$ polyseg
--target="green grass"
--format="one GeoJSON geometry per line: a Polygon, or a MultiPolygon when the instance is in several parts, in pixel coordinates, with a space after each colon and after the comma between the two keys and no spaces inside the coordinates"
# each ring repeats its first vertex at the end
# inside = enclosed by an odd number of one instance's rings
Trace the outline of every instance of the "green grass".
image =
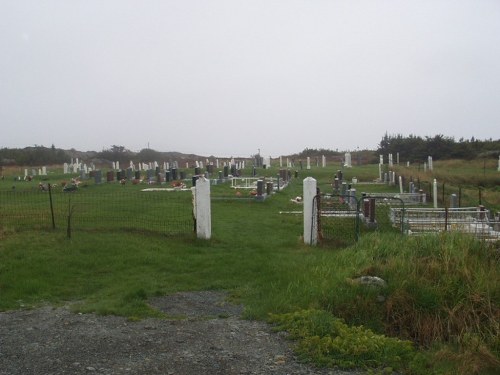
{"type": "MultiPolygon", "coordinates": [[[[299,177],[283,190],[262,202],[235,198],[235,191],[226,184],[212,186],[212,196],[217,197],[212,203],[212,240],[204,241],[188,236],[166,236],[156,232],[141,233],[109,228],[97,231],[75,231],[69,240],[63,227],[50,231],[13,230],[11,225],[0,230],[0,310],[6,310],[72,302],[76,311],[120,315],[135,319],[161,315],[147,305],[148,298],[180,291],[220,289],[229,291],[232,298],[245,304],[245,317],[255,319],[273,319],[281,324],[294,320],[302,333],[297,348],[304,358],[323,365],[364,366],[387,372],[391,369],[410,374],[484,374],[493,373],[499,366],[498,322],[500,293],[498,283],[498,245],[479,242],[469,237],[449,235],[408,238],[394,233],[363,234],[360,242],[350,247],[336,248],[328,244],[315,247],[305,246],[301,238],[303,229],[302,215],[282,215],[280,211],[302,210],[289,199],[302,194],[302,180],[309,174],[317,178],[319,185],[329,189],[335,169],[314,168],[310,171],[299,171],[299,177]],[[363,275],[379,276],[388,282],[388,288],[381,290],[361,287],[352,280],[363,275]],[[295,317],[312,312],[315,324],[311,327],[295,317]],[[338,352],[342,347],[349,352],[349,357],[329,357],[328,352],[338,352]],[[415,343],[411,351],[404,343],[406,339],[415,343]],[[398,337],[403,343],[384,339],[390,336],[398,337]],[[358,341],[366,339],[366,352],[358,341]],[[340,340],[339,330],[347,336],[340,340]],[[353,342],[359,343],[351,347],[343,347],[353,342]],[[319,335],[317,325],[324,330],[319,335]]],[[[372,181],[378,173],[378,166],[363,166],[345,171],[346,178],[356,177],[362,181],[372,181]]],[[[87,191],[109,193],[121,188],[134,193],[139,187],[131,185],[106,184],[94,187],[90,182],[87,191]]],[[[380,185],[360,185],[358,190],[381,189],[380,185]]],[[[278,171],[270,169],[261,173],[273,176],[278,171]]],[[[12,182],[6,180],[0,187],[7,190],[12,182]]],[[[18,188],[34,188],[23,182],[18,188]]]]}

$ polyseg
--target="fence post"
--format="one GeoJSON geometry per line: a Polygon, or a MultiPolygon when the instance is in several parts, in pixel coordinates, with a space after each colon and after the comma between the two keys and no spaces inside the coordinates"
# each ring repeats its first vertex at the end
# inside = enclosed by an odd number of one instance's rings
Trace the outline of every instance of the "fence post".
{"type": "Polygon", "coordinates": [[[56,228],[55,223],[54,212],[52,196],[51,184],[49,182],[48,187],[49,197],[50,203],[50,207],[52,223],[52,228],[54,229],[56,228]]]}
{"type": "Polygon", "coordinates": [[[437,197],[437,181],[438,180],[434,179],[433,184],[433,196],[434,208],[438,208],[437,197]]]}
{"type": "Polygon", "coordinates": [[[304,243],[310,245],[317,245],[317,228],[313,219],[314,211],[314,198],[316,194],[317,182],[314,178],[308,177],[303,180],[303,214],[304,234],[303,232],[304,243]]]}
{"type": "Polygon", "coordinates": [[[196,182],[196,186],[192,188],[194,196],[194,209],[196,224],[196,228],[197,238],[206,239],[211,239],[211,212],[210,189],[210,181],[204,177],[200,177],[196,182]]]}

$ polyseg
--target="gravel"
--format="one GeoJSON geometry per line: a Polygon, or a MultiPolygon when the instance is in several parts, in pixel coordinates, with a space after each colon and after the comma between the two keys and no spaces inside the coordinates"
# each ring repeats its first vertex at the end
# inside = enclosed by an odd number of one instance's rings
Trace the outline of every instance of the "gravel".
{"type": "Polygon", "coordinates": [[[69,305],[55,308],[47,306],[31,310],[19,310],[0,313],[0,375],[55,374],[155,374],[176,375],[225,374],[317,374],[352,375],[362,373],[318,368],[298,362],[291,351],[291,343],[283,333],[276,333],[264,322],[241,319],[242,306],[227,304],[224,292],[205,292],[181,293],[151,300],[150,305],[168,314],[169,319],[147,319],[139,321],[130,321],[122,317],[71,313],[69,305]]]}

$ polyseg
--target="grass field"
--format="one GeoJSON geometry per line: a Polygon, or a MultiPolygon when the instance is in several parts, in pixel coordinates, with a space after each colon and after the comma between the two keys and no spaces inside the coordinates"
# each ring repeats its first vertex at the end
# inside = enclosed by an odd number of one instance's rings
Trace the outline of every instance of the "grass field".
{"type": "MultiPolygon", "coordinates": [[[[192,235],[166,236],[160,232],[134,232],[117,228],[74,232],[70,239],[63,224],[55,230],[16,230],[14,225],[4,225],[0,232],[0,310],[36,307],[43,304],[62,304],[71,300],[76,311],[123,315],[133,319],[160,315],[146,304],[149,297],[191,290],[223,289],[229,291],[232,298],[245,304],[245,317],[252,319],[268,319],[294,334],[300,357],[324,365],[350,367],[363,366],[387,373],[393,370],[409,374],[495,374],[500,367],[499,322],[500,317],[499,244],[481,242],[467,236],[447,234],[409,238],[397,233],[373,233],[362,236],[359,242],[348,247],[336,248],[325,244],[314,247],[305,246],[301,238],[303,228],[302,215],[280,215],[280,211],[301,210],[290,199],[302,194],[301,180],[309,175],[315,177],[322,192],[330,192],[335,168],[313,168],[309,171],[301,170],[286,189],[261,202],[249,199],[246,192],[239,197],[227,184],[212,186],[212,205],[212,240],[196,240],[192,235]],[[353,280],[361,276],[379,276],[387,282],[388,288],[381,290],[362,287],[353,280]]],[[[378,176],[378,166],[370,165],[344,170],[345,178],[371,182],[378,176]]],[[[140,186],[112,184],[94,186],[90,180],[87,188],[79,190],[93,197],[94,191],[110,194],[119,189],[135,192],[140,186]]],[[[371,189],[398,191],[394,186],[359,184],[358,192],[371,189]]],[[[484,187],[494,203],[498,200],[498,185],[484,187]]],[[[7,175],[0,185],[0,190],[11,191],[14,179],[7,175]]],[[[37,189],[38,180],[31,184],[16,182],[16,190],[37,189]]],[[[66,176],[49,174],[47,182],[58,183],[66,176]]],[[[277,169],[259,171],[262,175],[275,176],[277,169]]],[[[118,207],[125,207],[128,202],[121,202],[118,207]]],[[[98,202],[102,206],[110,199],[98,202]]],[[[436,161],[435,172],[440,172],[436,161]]]]}

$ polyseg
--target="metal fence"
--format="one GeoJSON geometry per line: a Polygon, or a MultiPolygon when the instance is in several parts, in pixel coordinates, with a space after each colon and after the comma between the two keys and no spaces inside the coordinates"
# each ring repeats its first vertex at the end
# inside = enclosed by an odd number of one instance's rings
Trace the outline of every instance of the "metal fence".
{"type": "Polygon", "coordinates": [[[313,204],[314,210],[312,219],[313,221],[312,225],[318,229],[318,241],[325,243],[332,243],[336,246],[346,246],[352,244],[358,239],[359,234],[358,219],[359,213],[357,209],[357,201],[354,196],[346,195],[319,194],[315,196],[313,204]]]}
{"type": "Polygon", "coordinates": [[[415,235],[444,232],[458,232],[471,234],[480,239],[492,240],[496,240],[500,239],[500,222],[491,217],[491,213],[481,205],[480,207],[454,208],[408,208],[404,210],[397,208],[391,208],[391,220],[394,224],[404,222],[405,234],[415,235]]]}
{"type": "Polygon", "coordinates": [[[4,228],[12,228],[16,230],[29,229],[113,230],[125,230],[152,231],[167,234],[184,234],[193,232],[193,217],[192,194],[188,191],[155,191],[125,190],[117,187],[116,191],[102,191],[98,188],[83,188],[73,192],[64,192],[60,190],[4,191],[0,192],[0,226],[4,228]]]}
{"type": "Polygon", "coordinates": [[[315,196],[313,205],[315,209],[312,219],[313,227],[316,227],[318,231],[318,240],[326,244],[331,244],[334,246],[347,246],[354,243],[364,234],[375,231],[393,231],[403,233],[404,228],[403,221],[403,215],[397,224],[397,220],[391,220],[391,209],[395,207],[401,208],[404,215],[405,202],[401,198],[388,196],[384,195],[380,196],[364,196],[358,199],[352,194],[343,195],[319,194],[315,196]]]}

